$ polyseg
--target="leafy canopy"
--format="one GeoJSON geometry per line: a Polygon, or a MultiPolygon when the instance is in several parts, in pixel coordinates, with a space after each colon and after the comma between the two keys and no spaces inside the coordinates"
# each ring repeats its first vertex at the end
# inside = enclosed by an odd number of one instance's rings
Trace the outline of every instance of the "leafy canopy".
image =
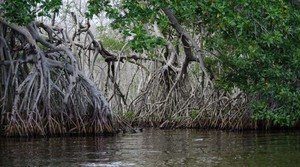
{"type": "Polygon", "coordinates": [[[38,16],[49,16],[50,18],[50,12],[57,11],[58,11],[60,7],[62,4],[62,0],[6,0],[0,7],[4,12],[4,16],[9,22],[16,23],[22,25],[24,25],[28,23],[38,16]]]}
{"type": "Polygon", "coordinates": [[[214,1],[204,1],[201,5],[202,11],[201,16],[208,27],[207,29],[211,34],[216,33],[207,39],[208,43],[206,46],[212,50],[216,50],[221,54],[219,58],[222,60],[223,68],[223,72],[219,81],[219,86],[226,90],[234,87],[238,87],[256,99],[256,102],[251,106],[255,112],[254,119],[270,120],[275,124],[283,126],[292,126],[300,119],[300,46],[299,42],[300,34],[300,13],[299,6],[283,0],[274,1],[266,0],[244,0],[226,1],[216,0],[214,1]]]}

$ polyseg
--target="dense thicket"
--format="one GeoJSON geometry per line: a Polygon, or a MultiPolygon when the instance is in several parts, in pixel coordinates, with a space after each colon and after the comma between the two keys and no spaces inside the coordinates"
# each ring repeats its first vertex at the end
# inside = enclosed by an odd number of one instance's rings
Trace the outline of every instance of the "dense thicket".
{"type": "Polygon", "coordinates": [[[52,1],[6,1],[2,6],[5,12],[0,14],[0,66],[1,68],[0,79],[1,86],[0,91],[1,97],[0,116],[1,120],[0,125],[2,135],[9,136],[61,135],[73,133],[91,134],[111,132],[115,132],[115,124],[117,120],[107,101],[94,82],[83,72],[83,68],[80,65],[80,55],[86,60],[87,55],[96,52],[103,51],[99,44],[94,38],[88,29],[88,24],[84,26],[78,22],[75,13],[70,13],[72,16],[72,25],[77,28],[70,32],[67,27],[65,29],[56,25],[55,18],[52,21],[52,26],[33,19],[42,11],[48,13],[56,4],[52,1]],[[74,43],[85,34],[85,44],[76,44],[74,43]],[[28,19],[25,15],[30,14],[28,19]],[[16,14],[18,10],[20,15],[16,14]]]}
{"type": "MultiPolygon", "coordinates": [[[[276,1],[260,0],[207,0],[203,1],[189,0],[173,0],[169,1],[155,0],[140,1],[128,0],[113,1],[107,0],[93,0],[85,1],[87,10],[79,12],[84,19],[80,21],[72,14],[76,28],[72,30],[73,38],[68,38],[64,31],[55,29],[55,18],[61,14],[60,8],[64,1],[58,0],[47,0],[17,1],[7,0],[1,4],[3,12],[1,18],[3,39],[2,52],[13,49],[15,44],[10,41],[12,34],[20,34],[12,37],[17,39],[20,44],[25,45],[23,37],[29,33],[34,43],[38,42],[46,48],[41,48],[45,58],[37,60],[42,66],[52,59],[53,49],[58,53],[66,56],[65,58],[59,57],[59,61],[69,63],[68,70],[60,65],[60,69],[65,71],[63,78],[58,71],[53,75],[63,80],[57,85],[60,89],[65,100],[69,97],[75,97],[75,87],[82,95],[82,88],[78,81],[79,71],[82,70],[90,74],[90,78],[84,77],[83,81],[90,81],[87,96],[100,97],[99,103],[106,103],[100,92],[95,94],[96,89],[91,80],[101,79],[98,87],[104,91],[107,98],[115,113],[133,122],[164,127],[202,127],[225,128],[256,128],[263,125],[295,126],[298,122],[300,115],[300,53],[298,48],[300,27],[300,11],[298,2],[294,0],[280,0],[276,1]],[[115,40],[112,34],[105,34],[107,26],[101,26],[102,35],[98,40],[90,30],[90,20],[100,15],[105,17],[110,26],[121,34],[115,40]],[[38,16],[51,16],[53,25],[48,26],[42,23],[33,21],[38,16]],[[79,70],[74,60],[82,60],[87,57],[86,65],[81,64],[79,70]],[[95,65],[106,70],[98,71],[102,76],[95,77],[95,65]],[[72,56],[66,50],[54,49],[62,44],[65,44],[67,50],[72,51],[72,56]],[[29,32],[22,35],[14,29],[25,29],[29,32]],[[74,76],[77,82],[76,87],[68,80],[74,76]],[[46,37],[38,35],[41,28],[46,37]],[[99,59],[98,54],[102,55],[104,62],[99,59]],[[27,25],[23,27],[12,24],[27,25]],[[104,47],[111,48],[109,52],[104,47]],[[15,16],[16,11],[21,14],[15,16]],[[87,24],[82,24],[85,19],[87,24]]],[[[3,71],[6,77],[13,73],[10,68],[17,69],[23,67],[10,62],[16,61],[16,57],[10,58],[5,52],[3,71]]],[[[45,82],[48,87],[44,90],[54,87],[56,78],[50,77],[51,82],[45,82]]],[[[23,59],[32,54],[25,54],[28,48],[23,47],[15,53],[26,55],[23,59]]],[[[29,72],[19,74],[24,78],[23,83],[30,83],[25,79],[34,66],[30,65],[29,72]]],[[[9,103],[2,101],[3,110],[10,110],[9,103]]],[[[40,90],[35,87],[30,87],[26,93],[25,88],[23,94],[40,90]]],[[[4,77],[1,84],[7,86],[11,81],[4,77]]],[[[38,97],[53,97],[49,94],[37,93],[38,97]]],[[[39,78],[49,81],[49,72],[39,78]]],[[[43,101],[35,111],[40,111],[42,105],[50,103],[43,101]]],[[[92,104],[85,100],[79,100],[81,105],[92,104]]],[[[14,95],[10,99],[20,98],[14,95]]],[[[89,107],[82,107],[87,112],[89,107]]],[[[25,107],[26,99],[21,106],[25,107]]],[[[2,121],[7,116],[1,116],[2,121]]],[[[9,89],[5,86],[4,92],[9,89]]],[[[90,106],[95,109],[95,104],[90,106]]],[[[45,71],[44,67],[39,71],[45,71]]]]}
{"type": "MultiPolygon", "coordinates": [[[[109,1],[90,1],[90,10],[91,14],[103,11],[113,20],[112,26],[120,30],[126,35],[134,37],[131,43],[132,48],[139,52],[150,50],[155,46],[165,44],[161,41],[174,44],[177,40],[181,41],[182,50],[184,51],[185,58],[180,66],[178,79],[182,77],[191,61],[198,62],[204,75],[215,79],[219,89],[226,91],[238,89],[247,94],[253,101],[247,105],[255,120],[267,120],[282,126],[293,126],[298,122],[300,114],[299,107],[300,86],[299,73],[299,24],[299,5],[297,1],[239,0],[222,1],[217,0],[195,1],[140,1],[124,0],[118,5],[114,5],[109,1]],[[162,33],[157,33],[155,29],[159,29],[162,33]],[[164,40],[157,38],[164,36],[164,40]]],[[[170,46],[167,51],[173,52],[170,46]]]]}

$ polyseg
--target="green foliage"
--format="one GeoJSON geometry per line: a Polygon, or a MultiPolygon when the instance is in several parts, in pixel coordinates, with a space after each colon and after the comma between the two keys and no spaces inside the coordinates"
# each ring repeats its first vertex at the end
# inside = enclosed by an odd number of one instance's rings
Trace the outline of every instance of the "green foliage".
{"type": "Polygon", "coordinates": [[[116,5],[111,5],[112,3],[108,0],[104,1],[100,0],[89,0],[88,6],[89,12],[86,13],[87,16],[91,18],[96,14],[102,12],[106,13],[107,17],[113,20],[112,25],[111,23],[112,28],[117,29],[126,37],[130,37],[133,39],[129,41],[129,45],[135,52],[141,53],[145,50],[151,50],[156,48],[160,46],[164,46],[166,44],[164,40],[160,37],[153,36],[148,34],[148,32],[144,29],[143,25],[150,23],[154,23],[156,20],[160,26],[166,25],[166,18],[159,12],[159,7],[160,1],[145,1],[123,0],[120,4],[116,5]]]}
{"type": "Polygon", "coordinates": [[[130,41],[129,45],[134,51],[139,53],[143,53],[144,50],[151,50],[157,47],[157,46],[161,46],[166,44],[163,38],[154,36],[147,35],[147,33],[141,28],[137,28],[132,31],[134,33],[135,33],[134,39],[130,41]]]}
{"type": "Polygon", "coordinates": [[[103,45],[104,47],[110,50],[119,51],[121,51],[123,47],[125,44],[126,43],[120,40],[116,40],[115,38],[108,36],[104,35],[106,36],[102,36],[100,37],[103,45]]]}
{"type": "Polygon", "coordinates": [[[136,115],[135,112],[129,111],[123,113],[123,117],[128,120],[133,120],[134,119],[136,115]]]}
{"type": "Polygon", "coordinates": [[[58,11],[61,5],[62,5],[62,1],[60,0],[7,0],[1,5],[1,9],[4,13],[4,17],[10,22],[15,23],[22,25],[26,25],[36,17],[39,16],[50,16],[50,12],[57,11],[58,11]]]}
{"type": "MultiPolygon", "coordinates": [[[[109,0],[89,0],[87,16],[91,18],[103,11],[112,21],[111,27],[119,30],[124,36],[132,39],[128,45],[137,52],[150,51],[167,43],[163,39],[152,35],[145,29],[145,25],[157,23],[164,36],[173,43],[175,34],[167,18],[161,10],[170,8],[181,25],[189,32],[195,33],[204,31],[205,48],[218,55],[217,59],[205,58],[206,63],[211,66],[211,71],[217,71],[216,65],[221,64],[222,72],[217,79],[217,86],[222,89],[227,90],[239,88],[257,100],[250,107],[255,112],[254,119],[263,120],[269,120],[276,124],[284,126],[293,126],[300,118],[300,19],[300,4],[292,4],[287,0],[278,0],[274,1],[268,0],[205,0],[201,1],[191,0],[147,0],[143,1],[129,0],[121,0],[116,4],[109,0]]],[[[0,6],[5,18],[11,22],[25,25],[37,16],[49,16],[49,13],[58,10],[62,2],[61,0],[8,0],[0,6]]],[[[116,49],[120,48],[122,43],[106,37],[107,44],[116,49]]],[[[132,117],[131,111],[126,117],[132,117]]],[[[197,66],[193,72],[197,71],[197,66]]]]}
{"type": "Polygon", "coordinates": [[[97,30],[99,33],[100,34],[99,37],[104,47],[105,48],[114,51],[121,51],[121,49],[124,53],[124,50],[129,49],[125,45],[125,40],[119,37],[116,37],[120,34],[112,34],[107,32],[106,30],[110,28],[106,26],[99,26],[98,25],[97,30]],[[126,47],[124,48],[123,48],[124,46],[126,47]]]}
{"type": "Polygon", "coordinates": [[[186,30],[195,32],[204,30],[206,34],[204,37],[206,49],[220,56],[216,59],[206,58],[205,60],[212,71],[217,71],[216,65],[221,64],[222,68],[222,72],[217,79],[217,86],[225,90],[230,90],[234,88],[239,88],[254,98],[256,98],[256,102],[251,106],[255,113],[254,118],[262,120],[269,120],[276,124],[284,126],[292,126],[299,120],[300,114],[300,104],[299,100],[300,94],[300,48],[299,44],[300,32],[300,13],[299,4],[290,4],[291,1],[283,0],[272,1],[268,0],[206,0],[202,1],[190,0],[172,0],[168,1],[158,0],[137,1],[129,0],[120,1],[120,4],[113,6],[110,0],[102,1],[97,0],[89,2],[90,13],[87,16],[91,16],[100,12],[105,12],[107,16],[113,20],[112,27],[118,30],[126,36],[134,37],[129,45],[138,52],[142,52],[145,50],[151,50],[160,45],[166,44],[162,39],[149,35],[143,26],[146,24],[152,24],[156,22],[165,36],[173,37],[171,26],[162,11],[162,9],[170,8],[179,22],[186,30]]]}
{"type": "Polygon", "coordinates": [[[190,114],[191,119],[193,120],[197,117],[198,113],[198,111],[196,110],[192,110],[190,114]]]}
{"type": "Polygon", "coordinates": [[[254,119],[265,120],[271,120],[274,124],[278,124],[282,126],[293,126],[300,118],[300,81],[300,54],[299,50],[300,24],[300,11],[298,6],[294,6],[282,0],[275,1],[261,0],[237,0],[235,1],[207,1],[202,4],[202,17],[205,18],[205,24],[210,25],[208,29],[209,33],[214,33],[219,32],[214,36],[207,38],[209,49],[216,49],[222,54],[219,58],[222,60],[223,68],[222,78],[218,81],[218,86],[228,90],[233,87],[237,87],[247,92],[253,97],[257,98],[257,101],[251,106],[255,113],[254,119]]]}

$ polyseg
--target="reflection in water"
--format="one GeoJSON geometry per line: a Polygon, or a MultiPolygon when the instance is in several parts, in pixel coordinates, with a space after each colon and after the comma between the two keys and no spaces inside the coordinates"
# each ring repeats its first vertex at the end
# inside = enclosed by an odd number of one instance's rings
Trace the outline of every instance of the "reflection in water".
{"type": "Polygon", "coordinates": [[[25,166],[51,166],[55,167],[60,166],[80,166],[84,167],[95,166],[122,167],[120,166],[144,166],[148,167],[181,166],[238,166],[298,166],[300,163],[300,133],[296,131],[288,132],[239,132],[210,131],[196,130],[169,130],[147,129],[142,133],[102,137],[77,137],[55,138],[18,139],[6,138],[0,138],[0,166],[25,166]]]}

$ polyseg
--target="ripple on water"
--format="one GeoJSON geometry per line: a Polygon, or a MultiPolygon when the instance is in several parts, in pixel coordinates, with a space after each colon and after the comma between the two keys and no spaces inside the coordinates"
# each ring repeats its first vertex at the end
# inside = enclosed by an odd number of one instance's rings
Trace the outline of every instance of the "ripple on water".
{"type": "Polygon", "coordinates": [[[101,162],[97,163],[93,162],[94,163],[83,163],[79,165],[82,167],[118,167],[133,166],[137,164],[133,163],[119,161],[118,162],[102,163],[101,162]]]}

